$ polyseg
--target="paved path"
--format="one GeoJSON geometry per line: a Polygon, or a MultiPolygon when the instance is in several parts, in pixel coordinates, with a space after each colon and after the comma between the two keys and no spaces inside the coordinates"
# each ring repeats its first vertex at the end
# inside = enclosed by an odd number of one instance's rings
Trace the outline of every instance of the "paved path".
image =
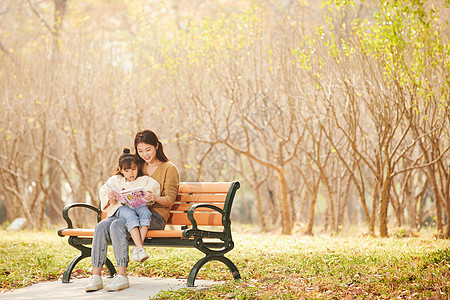
{"type": "MultiPolygon", "coordinates": [[[[0,299],[29,300],[42,300],[95,299],[106,299],[110,300],[129,299],[143,299],[148,300],[150,296],[154,297],[161,291],[165,291],[174,290],[182,288],[187,288],[185,280],[158,278],[136,277],[129,276],[130,288],[115,292],[108,292],[102,289],[98,291],[88,293],[84,291],[84,287],[88,282],[88,278],[76,279],[72,279],[72,282],[64,284],[60,281],[56,281],[39,283],[31,286],[0,294],[0,299]]],[[[202,280],[195,280],[196,289],[204,289],[210,287],[215,284],[221,284],[217,282],[202,280]]],[[[102,277],[105,286],[113,278],[102,277]]]]}

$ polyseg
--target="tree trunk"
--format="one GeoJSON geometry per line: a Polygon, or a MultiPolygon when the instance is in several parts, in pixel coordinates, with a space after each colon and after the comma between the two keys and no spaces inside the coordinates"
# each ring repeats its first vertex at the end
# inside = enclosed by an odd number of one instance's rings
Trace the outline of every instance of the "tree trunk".
{"type": "Polygon", "coordinates": [[[433,192],[435,201],[436,217],[437,234],[440,236],[444,233],[444,228],[442,214],[442,203],[441,205],[442,200],[437,183],[435,175],[435,170],[434,165],[432,165],[427,168],[429,181],[431,185],[433,192]]]}
{"type": "Polygon", "coordinates": [[[450,204],[449,206],[450,202],[450,201],[447,200],[446,215],[447,213],[447,222],[445,234],[444,238],[449,239],[450,237],[450,204]]]}
{"type": "MultiPolygon", "coordinates": [[[[44,198],[44,206],[48,205],[49,207],[47,214],[51,222],[57,222],[62,221],[62,217],[61,213],[64,207],[64,203],[61,197],[61,177],[59,171],[59,164],[52,159],[48,159],[47,177],[49,178],[50,186],[50,191],[47,197],[44,198]]],[[[51,78],[56,86],[58,83],[55,75],[60,66],[60,60],[61,49],[59,40],[64,16],[67,8],[67,0],[54,0],[54,13],[53,36],[53,45],[52,62],[53,66],[52,70],[56,73],[51,78]]],[[[50,155],[54,157],[59,157],[58,144],[59,139],[57,137],[54,142],[55,144],[51,143],[48,150],[50,155]]]]}
{"type": "Polygon", "coordinates": [[[292,232],[292,223],[290,218],[291,214],[290,209],[288,193],[287,180],[286,182],[285,174],[283,169],[279,169],[281,170],[277,170],[278,172],[281,191],[281,214],[282,234],[290,235],[292,232]]]}
{"type": "Polygon", "coordinates": [[[375,226],[377,211],[379,196],[379,182],[376,178],[374,181],[374,182],[372,206],[372,209],[370,222],[369,229],[372,235],[375,235],[375,226]]]}
{"type": "Polygon", "coordinates": [[[248,206],[249,206],[248,202],[249,202],[247,198],[245,197],[243,197],[242,206],[243,213],[242,216],[242,222],[245,224],[251,223],[250,220],[250,211],[248,206]]]}
{"type": "Polygon", "coordinates": [[[257,210],[260,224],[262,232],[267,232],[267,225],[265,219],[265,214],[262,207],[261,194],[259,187],[259,184],[258,186],[253,188],[253,189],[255,192],[255,197],[257,210]]]}
{"type": "Polygon", "coordinates": [[[67,0],[54,0],[54,6],[55,4],[54,13],[54,30],[53,34],[54,52],[53,51],[54,58],[58,59],[58,58],[60,54],[60,43],[59,38],[61,31],[62,26],[67,7],[67,0]]]}
{"type": "Polygon", "coordinates": [[[386,173],[386,177],[383,182],[381,193],[380,207],[379,218],[379,224],[380,236],[382,237],[386,237],[388,236],[388,232],[387,223],[388,219],[387,217],[390,194],[391,180],[392,180],[390,172],[390,168],[388,166],[388,169],[386,173]]]}
{"type": "Polygon", "coordinates": [[[417,199],[414,195],[412,188],[412,177],[408,176],[405,188],[405,195],[406,207],[408,215],[408,226],[410,230],[415,231],[417,230],[417,226],[416,222],[417,218],[417,199]]]}
{"type": "MultiPolygon", "coordinates": [[[[372,216],[370,215],[366,201],[365,194],[366,194],[364,180],[359,163],[358,161],[358,168],[361,185],[358,182],[352,172],[350,172],[350,175],[358,192],[360,201],[362,205],[365,218],[369,228],[369,232],[371,235],[375,235],[375,218],[373,212],[376,211],[372,208],[373,209],[372,214],[372,216]]],[[[373,203],[375,203],[375,191],[374,192],[373,203]]],[[[375,190],[375,186],[374,189],[375,190]]]]}
{"type": "Polygon", "coordinates": [[[445,174],[447,183],[445,192],[444,196],[445,198],[444,200],[446,204],[446,209],[447,221],[445,238],[449,239],[450,237],[450,170],[448,170],[446,176],[445,174]]]}
{"type": "MultiPolygon", "coordinates": [[[[330,228],[332,232],[336,232],[336,216],[335,207],[334,194],[329,182],[329,179],[324,172],[323,167],[316,162],[316,164],[319,168],[320,169],[321,179],[327,189],[328,195],[329,204],[327,210],[328,213],[325,215],[329,216],[329,222],[330,228]]],[[[325,228],[327,227],[325,224],[325,228]]]]}
{"type": "Polygon", "coordinates": [[[440,238],[443,235],[444,229],[442,214],[442,207],[440,197],[440,195],[436,194],[436,192],[434,188],[433,187],[435,198],[435,203],[436,215],[436,219],[437,233],[440,238]]]}
{"type": "Polygon", "coordinates": [[[338,230],[343,227],[345,211],[346,211],[346,207],[348,206],[348,201],[350,197],[350,195],[351,177],[348,177],[348,180],[345,188],[345,192],[343,196],[339,198],[342,199],[339,201],[340,205],[338,213],[338,219],[337,223],[338,227],[337,228],[338,230]]]}
{"type": "Polygon", "coordinates": [[[310,195],[309,214],[309,221],[306,229],[305,232],[306,235],[311,235],[313,234],[313,230],[315,215],[315,204],[317,199],[318,189],[318,185],[316,185],[310,195]]]}
{"type": "Polygon", "coordinates": [[[421,230],[422,228],[423,221],[424,217],[424,208],[426,204],[426,198],[427,196],[426,189],[423,194],[419,195],[419,196],[418,200],[419,204],[418,221],[417,219],[418,225],[418,229],[421,230]]]}
{"type": "MultiPolygon", "coordinates": [[[[58,223],[63,220],[62,215],[62,211],[64,207],[64,202],[61,195],[61,178],[59,170],[59,165],[55,160],[51,159],[49,161],[49,166],[47,172],[49,180],[51,183],[50,191],[47,204],[48,206],[47,215],[52,223],[54,224],[58,223]]],[[[55,157],[59,157],[59,152],[55,145],[52,144],[49,149],[50,154],[55,157]]]]}
{"type": "MultiPolygon", "coordinates": [[[[371,229],[373,229],[373,233],[375,234],[375,224],[378,211],[378,207],[380,196],[380,185],[381,181],[380,178],[375,177],[374,180],[373,198],[372,207],[372,215],[371,222],[372,220],[371,229]]],[[[380,158],[380,154],[376,154],[376,176],[381,176],[380,158]]]]}
{"type": "Polygon", "coordinates": [[[293,227],[297,220],[296,215],[296,209],[294,199],[294,192],[291,188],[288,193],[289,202],[290,206],[290,217],[292,225],[292,227],[293,227]]]}
{"type": "MultiPolygon", "coordinates": [[[[399,198],[396,192],[396,191],[394,187],[393,192],[394,196],[389,197],[390,202],[394,211],[395,216],[396,216],[398,227],[402,227],[404,223],[404,216],[402,216],[402,210],[400,201],[397,199],[399,198]]],[[[395,188],[395,183],[394,184],[391,180],[391,186],[392,184],[395,188]]]]}

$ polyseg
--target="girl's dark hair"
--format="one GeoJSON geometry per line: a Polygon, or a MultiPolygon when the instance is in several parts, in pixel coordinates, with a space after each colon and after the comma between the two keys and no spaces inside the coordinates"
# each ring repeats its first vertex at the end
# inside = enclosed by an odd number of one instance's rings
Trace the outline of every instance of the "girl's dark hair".
{"type": "MultiPolygon", "coordinates": [[[[136,154],[137,153],[137,146],[139,143],[143,143],[147,144],[152,145],[156,148],[156,157],[159,161],[164,162],[170,161],[164,153],[163,146],[154,132],[150,130],[145,130],[141,131],[136,134],[134,142],[136,154]]],[[[141,164],[145,163],[145,161],[137,154],[135,155],[137,155],[141,164]]]]}
{"type": "MultiPolygon", "coordinates": [[[[129,148],[124,148],[122,154],[119,158],[118,166],[117,167],[115,173],[114,171],[114,175],[123,175],[120,170],[132,168],[131,167],[134,162],[139,168],[139,157],[135,154],[131,154],[129,148]]],[[[138,176],[142,175],[139,169],[138,176]]]]}

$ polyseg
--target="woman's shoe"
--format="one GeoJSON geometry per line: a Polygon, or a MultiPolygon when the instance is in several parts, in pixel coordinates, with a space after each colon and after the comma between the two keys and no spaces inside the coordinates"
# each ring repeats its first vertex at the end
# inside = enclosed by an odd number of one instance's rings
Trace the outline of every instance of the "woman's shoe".
{"type": "Polygon", "coordinates": [[[103,288],[103,283],[101,277],[98,275],[93,275],[89,278],[89,282],[88,284],[85,288],[85,291],[88,292],[92,291],[96,291],[103,288]]]}
{"type": "Polygon", "coordinates": [[[129,282],[128,277],[121,275],[116,274],[110,283],[104,287],[105,290],[109,292],[110,291],[115,291],[124,289],[129,288],[129,282]]]}

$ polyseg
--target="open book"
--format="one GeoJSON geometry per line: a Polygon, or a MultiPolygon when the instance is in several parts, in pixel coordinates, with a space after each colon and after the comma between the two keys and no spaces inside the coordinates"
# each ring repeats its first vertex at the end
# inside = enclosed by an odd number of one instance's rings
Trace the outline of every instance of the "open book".
{"type": "Polygon", "coordinates": [[[118,200],[119,202],[123,203],[131,208],[135,208],[139,206],[144,205],[151,204],[145,198],[146,194],[147,194],[146,190],[142,187],[137,188],[120,190],[114,186],[106,182],[107,186],[111,189],[118,200]]]}

